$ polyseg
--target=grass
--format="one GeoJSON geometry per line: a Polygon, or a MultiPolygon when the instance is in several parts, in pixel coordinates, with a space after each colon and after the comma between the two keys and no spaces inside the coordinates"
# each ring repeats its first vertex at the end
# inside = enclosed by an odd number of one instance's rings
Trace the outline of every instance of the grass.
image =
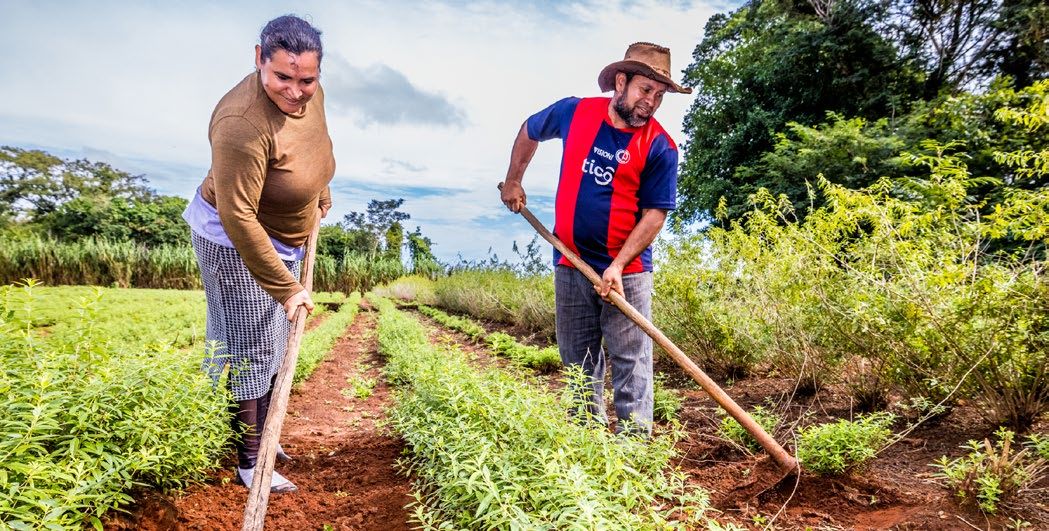
{"type": "Polygon", "coordinates": [[[508,270],[467,270],[437,279],[434,289],[435,305],[453,311],[470,315],[476,318],[491,319],[515,325],[533,332],[537,332],[550,338],[554,338],[554,288],[551,275],[520,276],[508,270]]]}

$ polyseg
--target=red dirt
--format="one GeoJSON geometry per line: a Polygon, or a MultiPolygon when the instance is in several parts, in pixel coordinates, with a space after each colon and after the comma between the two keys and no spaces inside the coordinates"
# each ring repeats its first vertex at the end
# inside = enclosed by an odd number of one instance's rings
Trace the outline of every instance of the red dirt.
{"type": "MultiPolygon", "coordinates": [[[[847,529],[1000,529],[1007,526],[1011,517],[1029,522],[1033,529],[1049,529],[1049,500],[1044,491],[1029,493],[1015,501],[1016,509],[988,519],[973,507],[957,503],[948,490],[933,479],[931,464],[941,456],[957,457],[966,452],[959,447],[969,439],[984,439],[995,430],[969,406],[960,406],[940,421],[921,425],[902,440],[882,452],[869,466],[844,477],[824,478],[805,471],[800,478],[793,475],[778,483],[775,467],[764,454],[759,457],[745,455],[716,436],[717,406],[704,392],[693,388],[682,391],[686,399],[678,418],[686,425],[687,437],[678,445],[682,455],[677,464],[690,476],[691,482],[710,491],[713,506],[723,512],[717,519],[761,530],[776,514],[775,527],[787,529],[820,528],[847,529]]],[[[784,379],[753,377],[725,386],[725,391],[745,409],[761,404],[768,398],[781,405],[791,423],[807,414],[806,424],[851,417],[848,396],[835,386],[824,388],[816,397],[787,399],[793,383],[784,379]]],[[[906,426],[901,422],[895,428],[898,433],[906,426]]],[[[1048,480],[1037,486],[1046,488],[1048,480]]],[[[777,438],[784,443],[782,432],[777,438]]]]}
{"type": "MultiPolygon", "coordinates": [[[[382,361],[377,352],[374,315],[363,311],[326,359],[302,387],[293,391],[283,429],[282,445],[295,460],[288,464],[277,463],[277,469],[297,484],[298,492],[270,495],[266,521],[266,529],[320,529],[327,525],[336,530],[409,530],[407,504],[412,501],[409,480],[395,470],[395,463],[404,448],[403,442],[386,428],[375,426],[390,403],[390,389],[380,373],[382,361]],[[371,396],[363,400],[354,397],[352,380],[361,376],[375,379],[377,383],[371,396]]],[[[224,462],[224,467],[201,485],[197,485],[172,498],[154,493],[138,493],[138,506],[131,514],[107,523],[107,528],[156,530],[165,529],[238,530],[241,526],[247,490],[232,482],[234,458],[230,456],[224,462]]]]}
{"type": "MultiPolygon", "coordinates": [[[[771,521],[775,529],[847,529],[864,530],[887,529],[998,529],[1008,527],[1010,517],[1029,522],[1032,529],[1049,529],[1049,478],[1036,485],[1042,491],[1029,493],[1012,503],[1017,508],[990,519],[971,506],[959,505],[948,490],[932,479],[930,464],[943,455],[958,457],[964,453],[960,446],[970,439],[988,437],[995,429],[983,420],[972,407],[960,406],[945,418],[918,427],[900,442],[888,448],[868,467],[845,477],[825,478],[809,473],[785,477],[766,456],[747,456],[717,436],[717,405],[665,356],[657,355],[657,371],[667,374],[669,387],[679,390],[685,400],[677,418],[685,425],[687,435],[679,444],[680,456],[674,464],[690,475],[690,483],[709,491],[714,509],[711,516],[723,523],[731,522],[749,529],[764,529],[771,521]]],[[[770,400],[782,406],[791,423],[806,415],[806,423],[831,421],[852,416],[849,397],[841,388],[825,387],[816,397],[792,397],[793,381],[755,376],[723,387],[746,410],[770,400]]],[[[452,338],[477,357],[479,365],[508,364],[481,345],[471,345],[469,338],[417,313],[432,329],[431,339],[452,338]]],[[[553,389],[560,389],[563,385],[556,374],[542,378],[553,389]]],[[[546,345],[530,336],[527,342],[541,347],[546,345]]],[[[609,418],[615,426],[609,391],[609,418]]],[[[1047,431],[1044,423],[1033,431],[1047,431]]],[[[493,330],[490,322],[484,322],[485,329],[493,330]]],[[[504,326],[497,329],[509,333],[513,331],[504,326]]]]}
{"type": "MultiPolygon", "coordinates": [[[[807,473],[783,478],[764,455],[748,456],[716,436],[717,406],[665,357],[657,355],[657,370],[668,374],[668,387],[679,389],[685,400],[678,417],[687,431],[674,464],[689,475],[691,483],[709,492],[714,509],[709,516],[750,529],[1001,529],[1014,517],[1030,523],[1029,529],[1049,529],[1049,479],[1040,482],[1038,491],[1026,494],[1005,515],[987,519],[972,506],[959,505],[948,490],[933,480],[931,463],[942,455],[959,456],[965,440],[986,438],[993,430],[971,406],[960,406],[945,418],[918,427],[900,442],[886,449],[869,467],[840,478],[824,478],[807,473]]],[[[400,439],[374,424],[388,403],[389,391],[379,372],[382,360],[377,356],[373,314],[364,312],[309,381],[293,394],[284,430],[283,445],[298,459],[290,466],[279,466],[301,489],[296,494],[271,496],[267,525],[268,529],[318,529],[329,523],[334,529],[408,529],[409,480],[395,473],[393,464],[404,448],[400,439]],[[372,396],[363,401],[343,396],[339,389],[352,388],[346,377],[358,375],[361,361],[371,365],[363,373],[379,381],[372,396]]],[[[231,484],[232,458],[210,481],[174,499],[151,492],[138,493],[139,508],[131,517],[118,519],[114,529],[237,529],[240,525],[247,490],[231,484]]],[[[822,422],[851,416],[850,400],[842,389],[827,386],[814,397],[790,397],[791,381],[757,375],[724,385],[726,392],[746,409],[773,400],[790,421],[822,422]]],[[[479,366],[505,366],[509,363],[459,333],[442,328],[436,322],[417,314],[431,329],[431,341],[455,343],[474,356],[479,366]]],[[[561,387],[556,374],[542,378],[553,388],[561,387]]],[[[1047,419],[1034,431],[1047,432],[1047,419]]],[[[542,344],[533,337],[526,342],[542,344]]]]}

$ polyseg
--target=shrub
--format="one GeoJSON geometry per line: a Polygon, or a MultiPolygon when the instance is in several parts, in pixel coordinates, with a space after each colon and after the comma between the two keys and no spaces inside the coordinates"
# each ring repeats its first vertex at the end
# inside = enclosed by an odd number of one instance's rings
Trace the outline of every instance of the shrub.
{"type": "Polygon", "coordinates": [[[833,423],[811,426],[801,430],[797,450],[797,456],[802,465],[810,471],[824,475],[837,475],[862,465],[874,458],[881,445],[886,442],[892,433],[889,427],[894,420],[894,416],[887,413],[876,413],[867,415],[861,415],[854,421],[840,420],[833,423]]]}
{"type": "Polygon", "coordinates": [[[704,493],[686,488],[682,473],[665,471],[674,452],[674,437],[661,434],[650,440],[622,437],[566,421],[564,405],[542,388],[499,369],[475,370],[462,352],[431,346],[421,325],[385,301],[376,301],[381,310],[379,321],[380,352],[387,357],[386,374],[399,387],[391,424],[404,437],[412,453],[400,464],[417,479],[414,518],[424,528],[548,529],[555,528],[602,529],[677,529],[696,522],[707,506],[704,493]]]}
{"type": "Polygon", "coordinates": [[[108,511],[132,502],[128,491],[137,486],[175,488],[202,477],[202,471],[215,466],[229,435],[227,408],[229,397],[222,387],[213,390],[211,382],[199,369],[199,358],[162,344],[130,350],[91,335],[92,307],[89,301],[83,306],[77,331],[45,338],[32,334],[32,283],[27,289],[28,317],[14,323],[6,294],[0,301],[0,407],[4,412],[0,422],[0,527],[25,528],[79,528],[90,522],[100,527],[99,518],[108,511]]]}
{"type": "Polygon", "coordinates": [[[995,434],[998,440],[994,445],[987,438],[981,443],[970,440],[963,447],[971,452],[967,455],[950,461],[945,455],[932,465],[938,469],[936,476],[947,484],[962,500],[974,500],[981,511],[994,514],[1003,503],[1039,481],[1047,466],[1046,458],[1032,454],[1030,449],[1023,448],[1018,451],[1013,450],[1014,432],[1001,427],[995,434]]]}
{"type": "Polygon", "coordinates": [[[434,288],[434,281],[430,280],[429,278],[417,275],[410,275],[397,279],[382,286],[377,287],[372,291],[380,296],[405,301],[415,302],[420,304],[431,305],[435,303],[434,288]]]}
{"type": "MultiPolygon", "coordinates": [[[[719,436],[733,443],[748,454],[764,451],[756,439],[736,420],[723,410],[718,410],[722,417],[718,430],[719,436]]],[[[762,406],[756,406],[750,413],[751,417],[770,435],[774,435],[782,423],[782,419],[777,413],[762,406]]]]}

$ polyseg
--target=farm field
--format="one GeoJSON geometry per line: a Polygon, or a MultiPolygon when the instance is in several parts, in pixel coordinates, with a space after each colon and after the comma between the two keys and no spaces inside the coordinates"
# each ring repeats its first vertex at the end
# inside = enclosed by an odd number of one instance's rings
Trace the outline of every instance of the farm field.
{"type": "MultiPolygon", "coordinates": [[[[285,529],[409,529],[423,522],[458,521],[457,526],[480,527],[482,514],[497,528],[499,510],[483,504],[485,488],[511,485],[533,475],[509,476],[472,493],[471,485],[449,486],[456,495],[445,499],[438,488],[451,478],[441,462],[425,459],[426,438],[465,422],[458,409],[414,417],[404,404],[440,406],[441,390],[433,388],[418,396],[427,376],[406,374],[410,367],[429,364],[414,357],[406,364],[390,352],[405,341],[404,330],[420,329],[426,342],[405,349],[400,356],[432,351],[442,360],[464,356],[465,366],[441,373],[446,384],[457,383],[450,375],[490,370],[509,378],[506,385],[523,385],[556,398],[563,387],[563,375],[542,365],[530,369],[531,358],[522,352],[542,353],[547,342],[517,325],[475,318],[410,303],[398,310],[378,298],[362,299],[332,295],[330,301],[348,303],[337,309],[333,304],[310,330],[321,331],[325,322],[352,306],[356,317],[325,346],[314,373],[295,387],[281,443],[297,460],[281,469],[300,485],[299,493],[271,497],[267,526],[285,529]]],[[[971,504],[959,503],[934,475],[932,463],[942,456],[961,457],[966,440],[993,437],[994,427],[965,402],[937,421],[923,423],[883,450],[867,466],[843,475],[823,477],[807,471],[798,479],[770,485],[765,456],[751,453],[719,431],[722,420],[713,402],[665,358],[658,358],[656,371],[663,374],[656,403],[670,412],[656,427],[668,460],[659,477],[669,482],[658,499],[677,500],[693,509],[668,513],[673,523],[692,515],[685,527],[697,530],[719,525],[749,529],[923,529],[1002,528],[1026,521],[1033,530],[1049,525],[1045,479],[1023,494],[1001,515],[984,515],[971,504]],[[674,476],[685,481],[674,487],[674,476]]],[[[216,469],[208,466],[181,490],[160,491],[142,486],[131,487],[130,514],[108,511],[102,521],[111,529],[238,529],[247,491],[231,483],[233,455],[219,447],[216,469]]],[[[798,396],[793,379],[756,372],[749,377],[721,381],[729,395],[750,411],[759,405],[780,412],[784,420],[775,434],[790,445],[799,427],[855,417],[846,388],[831,384],[815,396],[798,396]]],[[[482,448],[490,436],[498,448],[507,427],[472,434],[462,449],[482,448]]],[[[92,288],[40,288],[41,295],[61,299],[95,292],[92,288]]],[[[165,295],[151,290],[120,290],[123,296],[153,301],[165,295]]],[[[633,511],[636,527],[660,527],[651,513],[633,511]]],[[[564,488],[551,478],[530,490],[564,488]]],[[[549,512],[571,514],[571,508],[539,504],[549,512]]],[[[901,419],[891,429],[901,434],[909,424],[901,419]]],[[[63,319],[54,318],[49,327],[60,331],[63,319]]],[[[1031,432],[1045,433],[1044,419],[1031,432]]],[[[181,292],[189,301],[200,293],[181,292]]],[[[504,378],[491,372],[484,380],[504,378]]],[[[155,336],[144,336],[139,341],[155,341],[155,336]]]]}

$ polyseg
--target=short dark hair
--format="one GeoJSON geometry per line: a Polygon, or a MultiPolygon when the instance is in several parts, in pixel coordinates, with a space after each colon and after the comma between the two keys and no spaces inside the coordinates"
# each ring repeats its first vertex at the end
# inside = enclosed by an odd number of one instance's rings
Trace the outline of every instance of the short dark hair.
{"type": "Polygon", "coordinates": [[[284,50],[288,53],[298,55],[309,51],[316,52],[320,61],[322,55],[321,32],[306,21],[294,15],[285,15],[269,21],[263,29],[260,35],[261,56],[263,60],[271,59],[274,52],[278,50],[284,50]]]}

